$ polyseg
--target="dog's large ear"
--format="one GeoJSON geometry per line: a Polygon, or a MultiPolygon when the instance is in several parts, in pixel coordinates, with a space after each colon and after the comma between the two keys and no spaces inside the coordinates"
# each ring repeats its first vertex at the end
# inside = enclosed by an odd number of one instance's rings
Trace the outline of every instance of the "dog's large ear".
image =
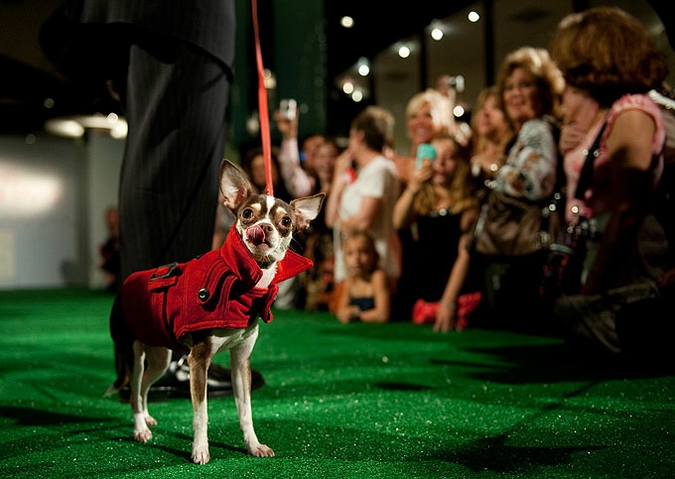
{"type": "Polygon", "coordinates": [[[298,198],[291,201],[291,205],[294,209],[295,213],[297,226],[298,230],[303,230],[309,227],[311,221],[316,218],[320,211],[325,198],[326,194],[322,192],[312,196],[298,198]]]}
{"type": "Polygon", "coordinates": [[[225,199],[224,203],[230,210],[235,211],[243,201],[255,191],[255,190],[246,173],[228,159],[223,159],[220,169],[220,189],[225,199]]]}

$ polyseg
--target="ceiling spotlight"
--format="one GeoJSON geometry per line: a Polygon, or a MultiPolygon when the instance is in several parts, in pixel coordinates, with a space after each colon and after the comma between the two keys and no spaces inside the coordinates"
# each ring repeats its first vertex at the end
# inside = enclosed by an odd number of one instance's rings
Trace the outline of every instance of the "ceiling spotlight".
{"type": "Polygon", "coordinates": [[[348,16],[343,16],[340,21],[341,26],[345,28],[350,28],[354,26],[354,20],[352,17],[348,16]]]}
{"type": "Polygon", "coordinates": [[[480,15],[478,12],[474,11],[470,11],[467,16],[468,20],[473,23],[478,22],[476,21],[480,20],[480,15]]]}
{"type": "Polygon", "coordinates": [[[410,48],[405,45],[403,45],[399,47],[398,51],[398,55],[402,58],[404,59],[409,57],[411,53],[411,52],[410,48]]]}
{"type": "Polygon", "coordinates": [[[440,28],[436,27],[432,29],[430,34],[431,38],[435,40],[435,41],[439,41],[443,38],[444,34],[442,30],[440,28]]]}

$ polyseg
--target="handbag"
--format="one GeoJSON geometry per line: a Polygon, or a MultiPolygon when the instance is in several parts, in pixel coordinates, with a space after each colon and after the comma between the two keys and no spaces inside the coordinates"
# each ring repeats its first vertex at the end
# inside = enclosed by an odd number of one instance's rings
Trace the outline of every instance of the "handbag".
{"type": "MultiPolygon", "coordinates": [[[[462,330],[467,328],[469,324],[467,316],[479,306],[482,295],[480,291],[475,292],[460,294],[457,299],[457,306],[455,328],[457,330],[462,330]]],[[[418,324],[434,324],[437,312],[440,306],[440,302],[427,302],[420,298],[414,304],[411,317],[413,323],[418,324]]]]}
{"type": "Polygon", "coordinates": [[[548,207],[541,202],[535,202],[522,198],[512,196],[493,189],[488,194],[480,215],[474,234],[474,250],[482,255],[501,256],[519,256],[526,255],[540,251],[547,246],[547,238],[552,237],[549,230],[553,227],[553,223],[544,218],[543,209],[548,207]]]}
{"type": "MultiPolygon", "coordinates": [[[[540,294],[547,303],[551,304],[561,296],[576,294],[580,291],[583,266],[587,252],[587,239],[598,239],[598,234],[595,230],[594,223],[583,217],[579,217],[576,223],[569,223],[561,229],[549,246],[548,258],[544,265],[540,294]]],[[[600,129],[591,147],[587,150],[577,186],[574,193],[575,198],[583,201],[585,192],[592,178],[594,160],[598,155],[601,138],[606,126],[606,121],[600,129]]],[[[557,194],[549,209],[560,212],[558,214],[564,217],[564,208],[557,207],[562,203],[561,194],[557,194]]]]}

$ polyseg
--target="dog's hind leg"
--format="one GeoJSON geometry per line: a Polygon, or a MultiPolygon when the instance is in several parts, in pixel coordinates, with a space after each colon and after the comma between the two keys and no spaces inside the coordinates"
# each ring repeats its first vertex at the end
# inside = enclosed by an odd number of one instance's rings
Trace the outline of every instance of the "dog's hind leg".
{"type": "Polygon", "coordinates": [[[127,384],[130,379],[133,362],[133,334],[126,323],[121,303],[121,295],[117,295],[113,304],[110,317],[110,332],[114,343],[115,351],[115,367],[117,374],[117,378],[104,394],[107,397],[119,392],[120,389],[127,384]]]}
{"type": "Polygon", "coordinates": [[[252,418],[251,395],[251,380],[250,359],[258,334],[258,329],[257,324],[248,330],[242,342],[230,349],[233,392],[234,392],[235,402],[239,417],[240,427],[243,433],[244,441],[250,454],[257,457],[270,457],[274,456],[274,451],[266,445],[260,443],[255,433],[252,418]]]}
{"type": "Polygon", "coordinates": [[[148,412],[148,393],[151,385],[161,377],[169,365],[171,354],[170,350],[162,347],[153,347],[145,345],[139,341],[135,341],[133,346],[134,352],[134,361],[130,385],[131,394],[130,401],[134,418],[134,439],[140,442],[145,442],[153,437],[149,427],[158,423],[148,412]],[[147,369],[145,365],[147,360],[147,369]]]}
{"type": "Polygon", "coordinates": [[[143,402],[144,409],[146,413],[146,422],[149,426],[153,426],[157,424],[156,420],[148,414],[148,396],[151,386],[161,378],[167,370],[171,360],[171,351],[164,347],[153,347],[145,345],[146,355],[146,361],[145,370],[142,378],[141,387],[141,395],[143,402]]]}
{"type": "Polygon", "coordinates": [[[144,401],[141,392],[142,378],[144,374],[145,366],[145,353],[144,344],[139,341],[135,341],[133,345],[134,359],[130,381],[130,396],[129,401],[132,409],[134,421],[134,440],[141,442],[145,442],[153,437],[146,421],[147,411],[147,405],[144,401]]]}

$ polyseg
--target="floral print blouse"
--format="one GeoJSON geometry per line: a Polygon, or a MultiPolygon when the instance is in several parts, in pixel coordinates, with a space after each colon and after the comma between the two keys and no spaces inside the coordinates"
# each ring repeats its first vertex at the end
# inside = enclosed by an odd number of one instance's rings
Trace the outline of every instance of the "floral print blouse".
{"type": "Polygon", "coordinates": [[[506,161],[499,171],[494,184],[494,189],[515,197],[522,197],[533,201],[537,201],[550,197],[555,186],[558,152],[552,121],[546,118],[537,118],[524,123],[517,135],[515,142],[508,152],[508,156],[506,161]]]}

